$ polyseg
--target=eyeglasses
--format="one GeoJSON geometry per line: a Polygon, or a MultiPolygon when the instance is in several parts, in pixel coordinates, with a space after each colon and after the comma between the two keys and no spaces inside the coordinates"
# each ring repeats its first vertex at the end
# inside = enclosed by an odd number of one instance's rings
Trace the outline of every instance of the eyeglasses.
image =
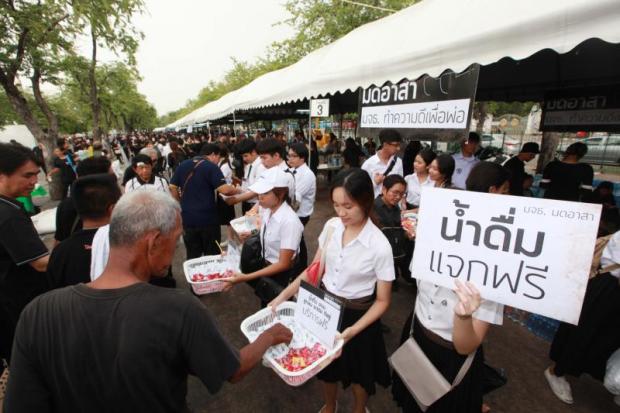
{"type": "Polygon", "coordinates": [[[387,192],[392,195],[396,197],[402,198],[403,197],[407,195],[407,194],[406,190],[405,192],[390,190],[387,191],[387,192]]]}

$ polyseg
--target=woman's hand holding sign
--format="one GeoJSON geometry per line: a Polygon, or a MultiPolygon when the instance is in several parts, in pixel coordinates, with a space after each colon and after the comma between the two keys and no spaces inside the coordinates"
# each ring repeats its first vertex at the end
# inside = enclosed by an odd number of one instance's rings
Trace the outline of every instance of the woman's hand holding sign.
{"type": "Polygon", "coordinates": [[[455,280],[456,287],[455,292],[459,298],[459,302],[454,309],[455,314],[460,318],[471,318],[472,314],[478,309],[481,303],[481,299],[479,291],[476,288],[471,282],[463,283],[458,280],[455,280]]]}

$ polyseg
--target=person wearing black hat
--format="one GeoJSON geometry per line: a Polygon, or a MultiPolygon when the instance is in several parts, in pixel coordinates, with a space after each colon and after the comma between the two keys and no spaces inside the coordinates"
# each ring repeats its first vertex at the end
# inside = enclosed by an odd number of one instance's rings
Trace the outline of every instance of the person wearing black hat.
{"type": "Polygon", "coordinates": [[[526,176],[525,167],[524,169],[525,163],[530,161],[535,158],[536,155],[540,153],[539,146],[536,142],[527,142],[522,147],[520,153],[514,156],[505,163],[504,167],[508,169],[511,173],[510,182],[510,195],[523,196],[523,183],[526,176]]]}

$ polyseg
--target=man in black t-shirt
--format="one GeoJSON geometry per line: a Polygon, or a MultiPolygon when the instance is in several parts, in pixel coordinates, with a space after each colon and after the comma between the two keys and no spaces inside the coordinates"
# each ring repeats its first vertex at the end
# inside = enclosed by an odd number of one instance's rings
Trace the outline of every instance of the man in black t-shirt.
{"type": "Polygon", "coordinates": [[[76,180],[72,187],[72,198],[77,212],[83,224],[83,228],[75,232],[68,238],[55,247],[52,252],[48,266],[48,274],[52,289],[80,283],[88,283],[90,279],[91,256],[92,242],[98,228],[108,224],[113,207],[120,197],[121,192],[115,176],[106,173],[86,176],[76,180]]]}
{"type": "MultiPolygon", "coordinates": [[[[58,206],[56,212],[56,229],[54,237],[56,245],[67,238],[73,233],[82,229],[82,222],[76,210],[72,196],[70,196],[61,201],[58,206]]],[[[109,174],[114,175],[111,169],[111,162],[106,158],[102,156],[99,156],[86,159],[80,162],[76,168],[78,177],[83,177],[95,174],[109,174]]]]}
{"type": "Polygon", "coordinates": [[[36,185],[39,169],[32,151],[22,146],[0,143],[0,359],[10,360],[13,337],[19,316],[24,307],[35,297],[48,289],[48,285],[45,275],[48,262],[48,250],[40,239],[31,220],[22,206],[15,198],[29,195],[36,185]]]}
{"type": "Polygon", "coordinates": [[[510,195],[523,196],[523,183],[527,174],[525,171],[525,164],[535,158],[536,154],[540,153],[539,146],[536,142],[528,142],[523,145],[519,154],[514,156],[505,163],[503,166],[511,172],[510,183],[510,195]]]}
{"type": "Polygon", "coordinates": [[[146,283],[150,278],[165,276],[172,261],[177,241],[182,231],[179,205],[170,195],[150,189],[126,193],[114,207],[110,224],[110,253],[107,265],[101,276],[91,283],[75,285],[52,291],[37,298],[25,309],[18,324],[13,350],[13,361],[6,395],[5,408],[10,413],[55,411],[60,412],[174,412],[189,411],[185,402],[188,374],[197,375],[211,393],[217,392],[225,381],[238,381],[257,364],[270,346],[291,341],[292,333],[280,324],[276,324],[239,351],[233,348],[219,331],[212,316],[199,300],[185,291],[156,287],[146,283]]]}

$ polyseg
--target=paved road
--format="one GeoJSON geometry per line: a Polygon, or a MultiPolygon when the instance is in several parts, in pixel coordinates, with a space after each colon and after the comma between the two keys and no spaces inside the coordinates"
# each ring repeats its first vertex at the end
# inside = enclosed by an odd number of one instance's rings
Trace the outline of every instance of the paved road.
{"type": "MultiPolygon", "coordinates": [[[[494,412],[517,413],[527,412],[532,413],[607,413],[620,412],[620,408],[613,403],[613,398],[600,383],[588,377],[572,380],[575,404],[571,406],[562,403],[551,393],[542,374],[548,363],[548,343],[536,337],[524,328],[507,319],[504,326],[491,329],[485,348],[487,361],[492,365],[506,369],[510,381],[506,386],[489,395],[486,400],[491,406],[494,412]]],[[[196,378],[190,378],[188,399],[191,407],[196,412],[273,412],[317,412],[322,404],[319,383],[314,379],[299,388],[289,387],[269,369],[259,366],[241,383],[234,385],[227,384],[215,395],[211,395],[196,378]]],[[[223,332],[235,346],[242,346],[247,343],[239,328],[241,321],[259,308],[259,302],[247,285],[240,285],[231,292],[206,296],[200,299],[215,315],[223,332]]],[[[399,288],[393,295],[393,302],[383,321],[392,330],[385,336],[389,354],[397,348],[401,330],[407,316],[411,310],[414,296],[412,288],[400,279],[399,288]]],[[[319,186],[319,196],[316,210],[306,229],[306,238],[311,254],[316,250],[316,239],[324,223],[333,213],[325,184],[319,186]]],[[[379,387],[376,395],[370,399],[369,408],[371,412],[398,412],[389,390],[379,387]]],[[[340,394],[341,411],[350,411],[352,396],[349,391],[340,394]]],[[[180,280],[184,251],[181,246],[175,258],[175,273],[180,280]]]]}
{"type": "MultiPolygon", "coordinates": [[[[548,356],[549,344],[533,335],[524,328],[507,319],[502,327],[492,327],[485,345],[487,363],[506,369],[509,379],[508,385],[487,396],[486,400],[495,412],[506,413],[620,413],[620,408],[613,403],[613,398],[600,383],[588,377],[570,380],[573,385],[574,405],[569,406],[561,402],[551,393],[542,373],[549,363],[548,356]]],[[[314,378],[299,388],[290,387],[269,369],[258,365],[242,382],[235,385],[227,384],[214,396],[194,377],[190,377],[188,385],[188,401],[193,412],[244,413],[317,412],[322,404],[319,384],[314,378]]],[[[203,296],[201,300],[215,316],[223,333],[238,349],[247,343],[239,328],[241,321],[259,309],[259,302],[247,285],[241,285],[229,292],[203,296]]],[[[399,279],[399,290],[393,293],[392,305],[382,321],[392,329],[385,337],[389,354],[397,348],[401,330],[407,316],[412,308],[414,296],[412,288],[399,279]]],[[[311,255],[316,249],[316,240],[324,223],[333,213],[325,184],[321,180],[316,210],[306,229],[305,235],[311,255]]],[[[369,400],[370,412],[398,412],[388,389],[378,388],[377,394],[369,400]]],[[[184,247],[181,243],[176,251],[173,269],[179,288],[188,288],[182,273],[182,264],[185,257],[184,247]]],[[[350,412],[352,397],[348,391],[340,394],[340,412],[350,412]]],[[[50,237],[46,237],[47,244],[51,247],[50,237]]],[[[45,208],[55,203],[46,202],[45,208]]]]}

